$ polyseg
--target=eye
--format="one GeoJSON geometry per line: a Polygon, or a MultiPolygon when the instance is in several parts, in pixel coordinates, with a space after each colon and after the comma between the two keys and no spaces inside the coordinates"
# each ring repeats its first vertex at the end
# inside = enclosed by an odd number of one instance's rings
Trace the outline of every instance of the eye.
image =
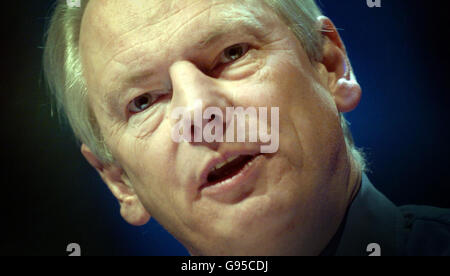
{"type": "Polygon", "coordinates": [[[134,113],[138,113],[143,111],[150,107],[151,105],[154,101],[155,100],[153,96],[148,93],[146,94],[144,94],[134,99],[129,103],[128,108],[129,112],[134,113]]]}
{"type": "Polygon", "coordinates": [[[227,48],[223,51],[220,57],[220,63],[225,63],[223,64],[229,63],[235,61],[239,59],[247,53],[249,49],[249,45],[245,43],[240,43],[242,44],[237,44],[227,48]]]}

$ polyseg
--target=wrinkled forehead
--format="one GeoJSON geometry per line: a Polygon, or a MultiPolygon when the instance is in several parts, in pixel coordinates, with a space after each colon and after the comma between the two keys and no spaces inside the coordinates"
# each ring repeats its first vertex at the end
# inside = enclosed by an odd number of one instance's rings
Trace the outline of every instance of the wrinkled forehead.
{"type": "MultiPolygon", "coordinates": [[[[93,37],[100,44],[105,45],[105,42],[112,42],[124,35],[140,26],[146,25],[149,26],[153,25],[174,13],[183,8],[181,1],[163,0],[159,1],[155,0],[91,0],[87,6],[83,17],[83,21],[81,29],[81,43],[92,44],[87,42],[93,41],[93,37]]],[[[184,7],[187,3],[193,1],[185,1],[184,7]]]]}
{"type": "Polygon", "coordinates": [[[80,42],[82,47],[99,52],[112,48],[119,48],[128,42],[128,37],[134,33],[142,33],[147,31],[148,36],[159,38],[186,35],[185,31],[177,34],[176,30],[193,21],[202,21],[202,24],[197,24],[196,33],[200,33],[213,24],[226,23],[233,20],[243,19],[256,21],[256,5],[262,1],[244,0],[131,0],[91,0],[86,8],[81,29],[80,42]],[[246,8],[253,5],[251,9],[246,8]]]}

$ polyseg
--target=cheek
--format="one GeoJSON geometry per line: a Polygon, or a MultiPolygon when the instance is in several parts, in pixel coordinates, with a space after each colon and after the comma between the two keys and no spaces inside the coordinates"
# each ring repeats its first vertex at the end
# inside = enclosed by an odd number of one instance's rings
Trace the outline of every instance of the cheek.
{"type": "Polygon", "coordinates": [[[169,168],[171,167],[170,160],[171,159],[170,150],[165,139],[162,139],[157,131],[151,135],[137,138],[134,134],[126,134],[119,145],[118,144],[121,158],[121,164],[125,164],[124,166],[134,177],[137,182],[147,186],[147,182],[154,183],[165,181],[170,172],[169,168]]]}
{"type": "Polygon", "coordinates": [[[160,179],[162,171],[158,167],[167,162],[163,159],[167,156],[167,153],[163,154],[165,150],[164,146],[154,147],[153,144],[164,145],[164,143],[158,142],[158,132],[152,132],[151,135],[144,135],[140,136],[137,134],[142,134],[144,128],[147,133],[146,122],[142,122],[140,126],[128,124],[115,133],[112,138],[108,140],[108,144],[111,148],[112,152],[116,159],[121,165],[126,172],[136,189],[142,189],[144,180],[153,179],[160,179]]]}
{"type": "Polygon", "coordinates": [[[137,191],[142,197],[143,202],[146,207],[151,208],[151,211],[162,209],[170,211],[181,204],[185,204],[185,199],[180,184],[187,181],[182,177],[187,177],[186,170],[177,171],[177,162],[180,161],[176,152],[182,151],[179,144],[173,142],[170,135],[171,126],[168,120],[164,120],[151,135],[146,135],[138,137],[131,131],[123,135],[116,147],[120,160],[118,160],[122,165],[129,176],[132,183],[137,191]]]}
{"type": "Polygon", "coordinates": [[[295,127],[295,130],[304,148],[306,160],[307,158],[313,167],[319,169],[330,169],[331,163],[333,163],[344,141],[340,125],[340,121],[339,114],[329,93],[324,89],[319,86],[309,88],[304,101],[298,103],[299,109],[290,111],[290,116],[295,127]]]}
{"type": "Polygon", "coordinates": [[[144,206],[154,218],[162,220],[162,218],[167,217],[167,213],[175,203],[174,195],[170,192],[171,188],[175,182],[171,173],[170,155],[167,148],[164,143],[158,141],[158,137],[154,136],[150,138],[139,139],[129,134],[123,137],[118,145],[119,161],[126,173],[141,202],[144,206]]]}
{"type": "Polygon", "coordinates": [[[268,58],[266,70],[261,72],[261,92],[257,98],[262,105],[278,106],[280,113],[280,152],[288,157],[290,163],[297,167],[305,165],[318,170],[329,169],[330,164],[343,142],[343,136],[341,132],[339,114],[329,91],[322,87],[316,79],[314,70],[306,57],[300,57],[301,61],[296,63],[299,58],[294,59],[287,54],[284,58],[268,58]]]}

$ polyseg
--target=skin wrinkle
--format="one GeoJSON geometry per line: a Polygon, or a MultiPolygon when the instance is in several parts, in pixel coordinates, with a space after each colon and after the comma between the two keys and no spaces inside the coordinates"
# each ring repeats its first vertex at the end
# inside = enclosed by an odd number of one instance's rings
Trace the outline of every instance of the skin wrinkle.
{"type": "MultiPolygon", "coordinates": [[[[146,25],[148,26],[143,26],[137,29],[132,29],[121,35],[120,37],[112,39],[104,45],[102,49],[98,51],[101,52],[108,48],[111,44],[121,44],[121,43],[116,41],[124,41],[127,39],[122,39],[122,37],[126,37],[132,34],[141,30],[152,26],[158,24],[156,23],[151,22],[146,25]]],[[[111,57],[111,59],[106,61],[106,66],[109,62],[113,61],[116,61],[117,57],[118,56],[125,53],[135,47],[139,46],[142,43],[137,43],[133,45],[132,44],[130,49],[125,49],[121,52],[116,53],[115,55],[111,57]]]]}
{"type": "MultiPolygon", "coordinates": [[[[105,94],[105,102],[108,103],[115,103],[111,105],[113,106],[117,106],[119,101],[119,103],[124,101],[121,100],[117,101],[113,101],[112,95],[116,95],[118,94],[123,97],[127,93],[117,93],[119,92],[123,92],[123,87],[118,87],[120,88],[111,88],[106,91],[110,91],[109,93],[105,94]]],[[[114,62],[118,64],[123,65],[124,68],[131,67],[124,64],[124,63],[114,59],[113,59],[106,64],[105,64],[104,68],[106,68],[111,67],[110,63],[114,63],[114,62]]],[[[110,80],[108,79],[103,81],[103,83],[106,83],[113,87],[114,87],[115,83],[114,80],[110,80]]],[[[136,60],[142,59],[142,57],[138,56],[129,63],[131,64],[136,60]]],[[[139,43],[142,44],[147,43],[147,41],[143,41],[145,42],[139,43]]],[[[129,51],[133,50],[135,48],[130,48],[129,51]]],[[[117,77],[121,75],[119,73],[117,77]]],[[[104,69],[104,71],[108,71],[106,70],[104,69]]]]}
{"type": "MultiPolygon", "coordinates": [[[[146,38],[145,50],[158,49],[159,56],[149,62],[161,69],[161,76],[168,74],[174,84],[172,101],[161,102],[161,107],[135,116],[127,123],[120,123],[104,112],[104,90],[95,88],[95,112],[106,134],[108,143],[134,188],[139,201],[152,216],[189,249],[190,253],[204,255],[228,254],[258,255],[268,253],[277,255],[304,254],[318,251],[332,234],[337,219],[324,217],[328,211],[340,215],[344,212],[340,198],[347,192],[347,188],[336,184],[345,181],[346,176],[339,173],[339,168],[344,168],[348,158],[337,158],[336,154],[344,151],[345,142],[326,143],[339,133],[334,129],[341,126],[335,121],[337,110],[330,107],[329,93],[318,91],[312,83],[318,82],[314,68],[300,43],[289,31],[285,23],[272,21],[275,15],[260,19],[264,26],[272,26],[272,31],[257,49],[241,60],[226,66],[221,79],[215,79],[205,75],[197,67],[202,55],[212,55],[207,51],[188,56],[194,39],[189,32],[222,20],[216,14],[227,7],[226,3],[198,0],[196,4],[179,7],[175,17],[169,16],[164,22],[166,32],[172,35],[169,40],[146,38]],[[231,150],[251,146],[244,144],[222,143],[216,150],[206,146],[185,143],[177,144],[170,140],[171,120],[158,121],[158,118],[166,119],[174,106],[189,106],[195,97],[202,97],[207,104],[223,106],[280,106],[280,150],[275,154],[264,157],[258,177],[244,191],[250,194],[241,194],[220,200],[202,193],[190,185],[197,180],[203,166],[209,160],[231,150]],[[320,233],[317,244],[309,241],[315,233],[320,233]],[[316,202],[322,202],[324,198],[329,198],[323,206],[315,209],[316,202]],[[333,185],[332,194],[326,195],[329,185],[333,185]],[[327,171],[336,167],[336,172],[327,171]],[[154,131],[148,132],[153,125],[154,131]],[[291,242],[295,238],[298,244],[291,242]]],[[[117,62],[109,62],[107,67],[91,61],[87,70],[92,73],[87,86],[99,88],[105,86],[103,80],[110,79],[114,68],[121,68],[117,62]]],[[[126,36],[128,47],[142,41],[142,34],[138,30],[126,36]]],[[[106,60],[124,48],[116,48],[98,54],[98,60],[106,60]]],[[[147,29],[139,28],[145,22],[128,22],[128,27],[137,24],[136,28],[150,33],[159,25],[153,25],[147,29]]],[[[116,1],[108,12],[120,11],[123,7],[116,1]]],[[[130,2],[129,8],[139,12],[139,5],[130,2]]],[[[113,24],[121,25],[126,18],[118,19],[113,24]]],[[[159,1],[162,9],[169,6],[159,1]]],[[[146,7],[155,2],[148,1],[146,7]]],[[[243,43],[252,42],[245,39],[243,43]]]]}
{"type": "MultiPolygon", "coordinates": [[[[151,110],[148,110],[147,114],[138,114],[142,116],[146,115],[145,116],[145,118],[136,119],[140,121],[140,122],[136,124],[128,123],[127,126],[128,128],[139,129],[140,126],[150,124],[155,126],[147,128],[146,128],[138,133],[137,133],[133,136],[139,140],[141,140],[151,135],[155,132],[157,131],[163,121],[163,117],[160,115],[158,113],[158,110],[164,109],[168,109],[160,106],[164,102],[160,102],[157,106],[153,106],[151,110]],[[149,118],[155,116],[158,118],[154,118],[152,122],[148,122],[149,118]],[[158,121],[155,120],[158,119],[158,121]]],[[[167,100],[163,101],[167,103],[167,100]]],[[[159,112],[160,114],[162,111],[159,112]]]]}
{"type": "MultiPolygon", "coordinates": [[[[178,29],[176,29],[172,35],[169,35],[169,39],[176,37],[175,35],[180,29],[184,27],[184,25],[188,24],[189,22],[190,21],[195,20],[198,15],[199,17],[199,15],[207,10],[208,10],[209,15],[211,13],[211,9],[214,7],[209,7],[209,8],[202,11],[197,14],[190,19],[189,20],[189,21],[182,25],[180,25],[178,29]]],[[[137,45],[132,45],[132,48],[128,50],[132,50],[135,47],[140,45],[141,44],[146,43],[146,41],[143,42],[137,45]]],[[[163,23],[164,22],[157,22],[159,23],[155,23],[155,25],[159,25],[163,23]]],[[[169,19],[172,16],[168,16],[165,20],[169,19]]],[[[217,4],[218,6],[220,5],[224,5],[223,3],[221,4],[217,4]]],[[[123,52],[119,52],[119,54],[123,54],[123,52]]],[[[135,31],[137,30],[133,30],[131,31],[135,31]]],[[[169,42],[168,40],[167,42],[169,42]]],[[[203,43],[205,43],[204,41],[203,43]]],[[[166,44],[165,42],[164,44],[166,44]]]]}
{"type": "MultiPolygon", "coordinates": [[[[137,58],[131,61],[130,60],[130,64],[133,64],[133,61],[140,59],[141,59],[141,56],[137,56],[139,57],[135,57],[137,58]]],[[[135,44],[131,49],[129,49],[130,51],[137,47],[135,44]]],[[[140,45],[146,43],[146,41],[143,42],[138,45],[140,45]]],[[[126,68],[126,65],[120,62],[119,63],[124,65],[126,68]]],[[[118,91],[123,90],[123,88],[119,89],[116,90],[120,90],[118,91]]],[[[108,99],[107,102],[111,102],[112,101],[108,99]]],[[[111,94],[114,93],[118,93],[116,92],[110,92],[111,94]]],[[[109,89],[114,91],[115,89],[113,90],[114,89],[109,89]]],[[[106,83],[110,83],[109,81],[106,83]]],[[[107,67],[106,64],[105,67],[107,67]]],[[[123,54],[125,54],[124,52],[123,54]]],[[[130,67],[129,65],[128,67],[130,67]]]]}
{"type": "Polygon", "coordinates": [[[109,67],[109,63],[114,62],[126,66],[124,67],[129,67],[126,65],[131,64],[133,64],[133,62],[140,59],[141,58],[138,54],[136,58],[131,60],[132,61],[122,61],[120,60],[120,56],[124,55],[133,50],[144,44],[148,44],[148,41],[142,41],[140,42],[135,44],[128,48],[128,47],[117,53],[106,62],[104,66],[105,68],[109,67]]]}
{"type": "MultiPolygon", "coordinates": [[[[258,64],[254,74],[252,74],[253,79],[259,79],[264,80],[262,79],[267,78],[270,70],[261,70],[266,64],[267,61],[266,58],[260,58],[258,62],[258,64]],[[256,73],[256,77],[255,75],[256,73]]],[[[233,90],[231,98],[231,102],[235,102],[236,100],[239,96],[240,91],[234,90],[233,90]]],[[[264,51],[265,50],[260,49],[260,51],[264,51]]],[[[260,53],[262,54],[258,56],[260,57],[263,53],[260,53]]],[[[245,81],[247,80],[243,80],[241,81],[245,81]]]]}
{"type": "MultiPolygon", "coordinates": [[[[185,229],[188,229],[189,235],[187,238],[187,240],[189,240],[193,238],[192,232],[193,233],[195,233],[196,230],[194,226],[196,225],[194,224],[181,214],[181,212],[177,212],[176,214],[177,218],[178,221],[182,224],[185,229]]],[[[191,213],[193,212],[193,207],[194,206],[190,205],[186,208],[188,208],[188,212],[191,213]]],[[[186,243],[188,244],[188,249],[191,253],[193,250],[194,249],[190,247],[190,243],[186,243]]],[[[172,198],[176,198],[173,195],[172,193],[172,198]]],[[[195,203],[195,198],[193,202],[195,203]]],[[[178,146],[177,149],[179,148],[178,146]]]]}
{"type": "MultiPolygon", "coordinates": [[[[96,124],[100,126],[99,127],[100,133],[109,149],[113,149],[115,147],[111,147],[111,146],[108,142],[108,137],[114,137],[116,132],[117,133],[118,133],[121,127],[121,123],[120,122],[116,122],[116,124],[112,124],[105,130],[102,126],[101,124],[96,124]]],[[[96,106],[100,108],[106,115],[107,113],[112,120],[114,117],[109,111],[109,109],[105,109],[103,105],[101,104],[97,104],[96,106]]],[[[95,111],[94,110],[93,114],[95,118],[96,122],[98,122],[99,118],[95,111]]]]}
{"type": "MultiPolygon", "coordinates": [[[[155,17],[154,20],[148,20],[150,21],[146,24],[137,28],[130,29],[130,30],[122,34],[118,37],[117,38],[113,38],[109,41],[105,43],[103,48],[102,48],[99,52],[105,51],[103,50],[109,47],[113,40],[114,41],[120,41],[122,37],[124,37],[128,36],[134,32],[154,26],[162,23],[167,19],[172,16],[174,16],[179,13],[182,9],[178,9],[172,14],[168,13],[167,16],[164,17],[158,21],[155,17]]],[[[159,12],[156,9],[155,11],[148,16],[148,17],[152,18],[152,16],[153,16],[159,12]]],[[[154,6],[152,8],[148,10],[153,10],[154,6]]],[[[118,55],[121,54],[119,51],[118,55]]],[[[116,56],[113,56],[113,60],[114,58],[116,56]]],[[[138,46],[136,45],[131,45],[134,46],[138,46]]],[[[166,1],[168,0],[163,0],[166,1]]]]}
{"type": "MultiPolygon", "coordinates": [[[[109,133],[108,131],[106,136],[105,133],[102,133],[103,137],[108,137],[104,139],[107,145],[110,149],[115,149],[114,144],[120,144],[123,137],[119,135],[116,135],[119,133],[120,129],[120,125],[116,125],[118,126],[113,126],[111,127],[109,133]],[[116,143],[112,143],[108,138],[111,137],[117,137],[117,141],[114,142],[116,143]]],[[[118,156],[118,152],[114,151],[112,152],[114,156],[118,156]]],[[[123,164],[121,161],[120,164],[123,164]]]]}
{"type": "MultiPolygon", "coordinates": [[[[120,120],[116,120],[115,122],[119,124],[118,128],[130,127],[130,126],[126,121],[120,120]]],[[[145,134],[139,134],[134,137],[139,138],[141,139],[145,137],[145,134]]],[[[109,108],[105,107],[102,104],[103,110],[104,110],[108,112],[108,114],[111,114],[109,108]]],[[[147,117],[151,117],[154,113],[155,112],[148,112],[147,117]]],[[[149,129],[147,133],[147,134],[155,131],[155,129],[149,129]]],[[[146,119],[141,119],[141,125],[145,120],[146,119]]],[[[116,116],[112,115],[110,116],[113,118],[116,116]]],[[[106,99],[107,97],[107,95],[109,94],[105,94],[106,99]]],[[[133,126],[131,127],[135,127],[137,126],[133,126]]],[[[106,102],[108,101],[106,100],[105,100],[106,102]]]]}
{"type": "MultiPolygon", "coordinates": [[[[223,16],[224,18],[220,24],[221,26],[210,35],[206,39],[201,41],[198,45],[198,49],[204,49],[206,48],[224,33],[230,32],[231,31],[226,29],[228,28],[232,29],[233,27],[238,21],[247,24],[252,27],[258,29],[258,34],[263,36],[265,36],[261,34],[264,30],[261,28],[259,20],[254,17],[249,18],[243,15],[238,17],[231,17],[223,16]],[[244,20],[244,16],[246,20],[244,20]]],[[[208,11],[208,21],[211,21],[211,11],[213,8],[212,6],[208,11]]],[[[214,20],[213,23],[208,25],[214,25],[214,20]]],[[[218,5],[224,5],[223,3],[218,5]]],[[[198,31],[201,32],[201,30],[198,31]]],[[[267,36],[267,30],[266,33],[267,36]]],[[[216,9],[219,10],[221,9],[216,9]]]]}
{"type": "MultiPolygon", "coordinates": [[[[248,52],[247,58],[252,60],[247,60],[248,64],[248,66],[251,66],[256,67],[250,71],[252,72],[249,72],[248,77],[249,77],[252,75],[260,73],[262,74],[261,70],[266,64],[266,59],[264,58],[259,58],[258,60],[258,57],[255,52],[250,52],[249,54],[248,52]],[[254,55],[253,57],[251,56],[254,55]]],[[[259,75],[261,76],[253,76],[253,78],[264,79],[263,75],[259,75]]],[[[242,67],[245,65],[243,64],[244,65],[239,65],[242,67]]],[[[240,78],[243,79],[243,77],[240,78]]]]}
{"type": "MultiPolygon", "coordinates": [[[[120,51],[111,57],[111,59],[106,61],[104,68],[107,68],[110,62],[112,62],[116,61],[117,63],[125,65],[124,63],[117,60],[119,55],[124,54],[145,43],[147,43],[147,41],[143,41],[141,42],[131,46],[131,48],[124,49],[123,51],[120,51]]],[[[139,29],[133,29],[128,31],[124,34],[120,36],[126,36],[130,34],[130,33],[137,32],[139,29]]],[[[141,28],[140,29],[151,27],[153,25],[158,24],[160,23],[154,22],[156,23],[150,22],[149,24],[141,28]]],[[[102,50],[99,50],[99,52],[103,51],[107,46],[109,43],[108,41],[102,50]]],[[[140,58],[139,56],[137,57],[129,63],[131,63],[135,60],[136,60],[140,58]]],[[[106,81],[106,83],[109,83],[109,81],[106,81]]],[[[118,40],[116,39],[110,39],[113,40],[118,40]]],[[[165,19],[162,20],[162,21],[163,22],[165,19]]]]}
{"type": "Polygon", "coordinates": [[[185,22],[184,23],[179,25],[172,33],[169,37],[169,39],[166,44],[170,44],[170,41],[171,39],[176,37],[176,34],[191,22],[196,20],[198,17],[199,16],[207,11],[210,15],[212,7],[208,7],[203,10],[200,11],[194,15],[185,22]]]}

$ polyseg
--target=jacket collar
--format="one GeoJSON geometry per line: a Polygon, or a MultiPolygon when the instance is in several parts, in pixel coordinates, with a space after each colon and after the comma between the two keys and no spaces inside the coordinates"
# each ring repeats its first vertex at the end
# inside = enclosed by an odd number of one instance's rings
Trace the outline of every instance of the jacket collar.
{"type": "Polygon", "coordinates": [[[399,209],[373,186],[367,176],[363,174],[360,187],[356,197],[350,205],[342,223],[337,232],[321,255],[354,256],[367,256],[372,253],[367,248],[369,244],[375,243],[379,245],[381,250],[381,255],[386,256],[397,255],[399,251],[397,233],[402,217],[399,209]]]}

